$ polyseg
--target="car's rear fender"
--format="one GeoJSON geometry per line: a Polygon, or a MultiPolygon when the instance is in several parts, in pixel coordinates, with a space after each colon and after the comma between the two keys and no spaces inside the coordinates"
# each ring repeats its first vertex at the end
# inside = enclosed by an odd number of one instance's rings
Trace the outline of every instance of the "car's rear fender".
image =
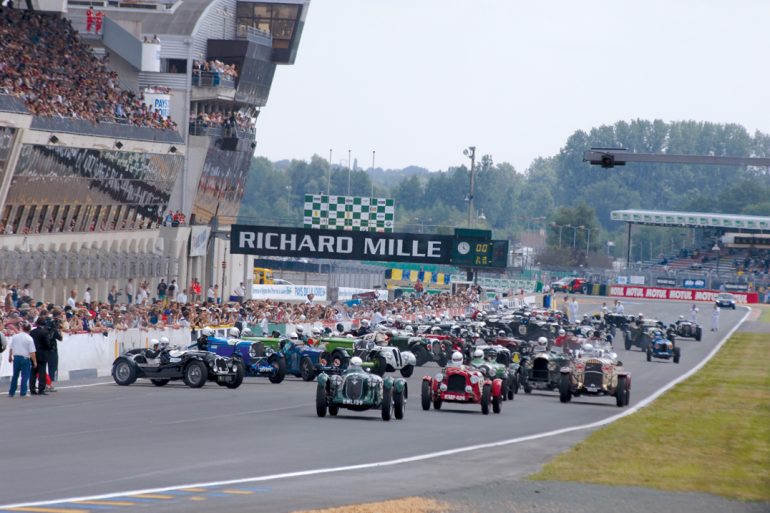
{"type": "Polygon", "coordinates": [[[503,382],[501,379],[497,378],[493,380],[492,381],[492,396],[495,397],[499,396],[503,394],[503,382]]]}

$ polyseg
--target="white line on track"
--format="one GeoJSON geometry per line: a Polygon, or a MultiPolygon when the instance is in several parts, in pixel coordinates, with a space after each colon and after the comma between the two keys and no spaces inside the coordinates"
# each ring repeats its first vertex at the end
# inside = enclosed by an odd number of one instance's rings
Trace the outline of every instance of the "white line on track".
{"type": "Polygon", "coordinates": [[[642,401],[618,414],[596,422],[564,428],[547,432],[494,442],[474,445],[381,462],[290,472],[285,473],[228,480],[189,484],[78,497],[34,502],[0,505],[0,509],[45,506],[56,504],[95,500],[102,500],[134,495],[159,493],[188,488],[206,488],[235,485],[309,476],[397,465],[421,461],[468,452],[526,442],[550,437],[581,430],[591,429],[604,426],[634,413],[647,406],[664,393],[699,371],[720,349],[751,313],[751,308],[746,306],[747,310],[741,319],[723,338],[705,358],[689,371],[671,381],[642,401]]]}

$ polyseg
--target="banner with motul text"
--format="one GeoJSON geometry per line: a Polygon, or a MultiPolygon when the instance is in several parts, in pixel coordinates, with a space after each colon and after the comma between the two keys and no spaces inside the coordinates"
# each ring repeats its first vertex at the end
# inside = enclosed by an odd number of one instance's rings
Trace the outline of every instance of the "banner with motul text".
{"type": "MultiPolygon", "coordinates": [[[[697,301],[714,302],[720,291],[696,289],[665,288],[621,285],[611,285],[609,289],[608,295],[615,297],[646,299],[679,300],[686,301],[697,301]]],[[[738,304],[759,303],[758,293],[754,292],[740,293],[742,292],[731,292],[738,304]]]]}

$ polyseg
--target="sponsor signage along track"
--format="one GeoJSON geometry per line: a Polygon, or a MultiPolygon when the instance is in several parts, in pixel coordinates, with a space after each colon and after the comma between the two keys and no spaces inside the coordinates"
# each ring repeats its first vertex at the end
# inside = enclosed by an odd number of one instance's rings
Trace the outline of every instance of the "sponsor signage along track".
{"type": "MultiPolygon", "coordinates": [[[[713,302],[720,292],[711,290],[701,290],[634,286],[618,285],[614,285],[609,287],[609,295],[615,297],[647,299],[677,300],[688,301],[702,301],[713,302]]],[[[733,293],[737,303],[745,304],[758,302],[758,293],[733,293]]]]}

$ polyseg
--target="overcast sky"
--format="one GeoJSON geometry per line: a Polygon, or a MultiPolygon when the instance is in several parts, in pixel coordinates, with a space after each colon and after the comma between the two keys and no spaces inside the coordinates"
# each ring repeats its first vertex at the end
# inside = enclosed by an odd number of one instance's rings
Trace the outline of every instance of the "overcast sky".
{"type": "Polygon", "coordinates": [[[273,160],[297,158],[308,160],[315,153],[327,159],[331,147],[335,164],[347,162],[348,148],[361,167],[369,167],[374,149],[377,167],[398,168],[415,165],[438,171],[467,162],[461,151],[474,144],[479,155],[491,154],[495,162],[510,162],[522,173],[535,157],[555,155],[573,131],[630,119],[697,120],[740,123],[751,131],[770,132],[770,0],[679,0],[613,1],[568,0],[312,0],[295,65],[278,67],[268,104],[259,118],[257,154],[273,160]]]}

